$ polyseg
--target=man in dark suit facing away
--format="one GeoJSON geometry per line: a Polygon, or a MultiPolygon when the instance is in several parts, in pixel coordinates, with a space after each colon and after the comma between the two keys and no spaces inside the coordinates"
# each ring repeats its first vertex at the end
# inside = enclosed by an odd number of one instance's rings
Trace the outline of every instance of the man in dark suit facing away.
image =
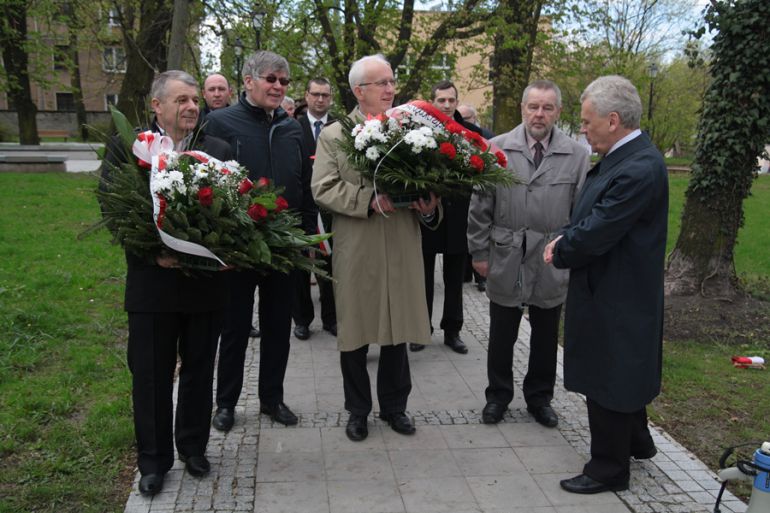
{"type": "Polygon", "coordinates": [[[591,457],[579,476],[561,481],[561,487],[570,492],[587,494],[628,489],[630,473],[630,458],[643,459],[654,457],[656,450],[647,425],[646,406],[660,393],[664,293],[663,284],[668,212],[668,175],[662,156],[647,136],[639,130],[642,107],[638,92],[631,82],[621,76],[603,76],[591,83],[581,96],[581,129],[594,151],[602,156],[601,161],[589,171],[582,191],[573,209],[570,224],[560,236],[546,246],[543,258],[557,268],[571,269],[565,313],[564,346],[564,381],[566,389],[586,395],[591,442],[591,457]]]}

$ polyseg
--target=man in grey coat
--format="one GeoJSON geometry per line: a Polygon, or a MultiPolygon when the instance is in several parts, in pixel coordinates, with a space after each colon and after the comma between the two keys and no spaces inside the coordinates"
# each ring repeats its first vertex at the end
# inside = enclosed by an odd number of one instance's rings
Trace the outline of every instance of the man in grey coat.
{"type": "Polygon", "coordinates": [[[631,457],[645,459],[656,455],[656,449],[647,425],[646,407],[660,392],[663,316],[663,283],[668,211],[668,179],[666,166],[660,153],[639,129],[642,107],[638,92],[630,81],[620,76],[604,76],[591,83],[581,97],[582,132],[602,160],[589,171],[580,196],[574,207],[570,224],[560,236],[546,246],[543,259],[558,269],[571,269],[571,275],[565,313],[564,374],[565,388],[586,395],[591,439],[591,458],[580,475],[560,482],[563,489],[574,493],[594,493],[628,489],[631,457]]]}
{"type": "Polygon", "coordinates": [[[524,183],[510,187],[498,187],[490,193],[473,194],[470,205],[467,236],[474,269],[487,279],[487,294],[490,299],[490,330],[487,368],[489,384],[485,392],[487,402],[482,412],[482,422],[492,424],[501,420],[514,395],[512,366],[513,350],[524,308],[528,308],[531,330],[529,365],[523,384],[523,392],[528,410],[540,424],[552,428],[558,424],[558,418],[551,406],[556,374],[557,345],[561,308],[566,296],[569,272],[545,265],[541,256],[544,247],[569,220],[572,207],[589,166],[588,151],[554,126],[561,112],[561,93],[557,85],[550,81],[537,80],[525,89],[521,104],[523,123],[507,133],[492,139],[492,143],[500,147],[507,157],[509,167],[524,183]]]}

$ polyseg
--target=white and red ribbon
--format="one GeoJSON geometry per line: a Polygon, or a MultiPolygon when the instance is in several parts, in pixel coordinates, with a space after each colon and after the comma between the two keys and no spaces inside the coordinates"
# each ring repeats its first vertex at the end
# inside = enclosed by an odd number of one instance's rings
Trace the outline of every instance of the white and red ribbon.
{"type": "MultiPolygon", "coordinates": [[[[153,189],[152,184],[159,173],[165,172],[168,153],[172,152],[174,148],[174,142],[170,137],[148,131],[139,134],[133,145],[132,150],[139,160],[139,165],[150,168],[150,189],[153,189]]],[[[205,247],[199,244],[179,239],[168,234],[162,228],[162,222],[159,218],[163,215],[161,203],[162,197],[158,194],[153,194],[153,216],[161,241],[172,250],[183,253],[213,259],[225,267],[227,264],[205,247]]],[[[224,165],[220,161],[202,152],[183,152],[204,163],[211,161],[224,165]]]]}

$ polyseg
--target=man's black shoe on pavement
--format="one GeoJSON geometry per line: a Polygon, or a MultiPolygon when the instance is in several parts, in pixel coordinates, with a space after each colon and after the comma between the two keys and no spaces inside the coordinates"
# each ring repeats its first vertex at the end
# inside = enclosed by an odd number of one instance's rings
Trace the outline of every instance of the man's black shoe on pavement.
{"type": "Polygon", "coordinates": [[[367,420],[367,416],[350,414],[346,428],[346,436],[352,441],[362,441],[367,438],[368,434],[367,420]]]}
{"type": "Polygon", "coordinates": [[[266,405],[262,405],[260,411],[263,414],[269,415],[272,420],[287,426],[298,424],[298,419],[294,413],[282,402],[276,405],[270,406],[266,405]]]}
{"type": "Polygon", "coordinates": [[[468,348],[459,336],[459,333],[455,332],[445,332],[444,343],[454,351],[460,354],[468,354],[468,348]]]}
{"type": "Polygon", "coordinates": [[[234,424],[234,413],[233,409],[229,408],[217,408],[214,416],[212,419],[212,426],[219,431],[227,432],[231,429],[234,424]]]}
{"type": "Polygon", "coordinates": [[[179,457],[181,461],[185,463],[185,467],[189,474],[198,477],[202,477],[210,472],[210,464],[206,457],[202,455],[192,456],[187,456],[180,454],[179,457]]]}
{"type": "Polygon", "coordinates": [[[159,473],[161,474],[149,474],[141,476],[138,487],[140,494],[147,496],[154,496],[162,490],[164,482],[165,474],[159,473]]]}
{"type": "Polygon", "coordinates": [[[494,424],[499,423],[502,419],[506,410],[509,408],[501,404],[489,402],[485,406],[482,412],[482,422],[486,424],[494,424]]]}
{"type": "Polygon", "coordinates": [[[297,339],[301,340],[305,340],[309,339],[310,335],[310,331],[308,326],[304,325],[296,325],[294,329],[294,334],[297,339]]]}
{"type": "Polygon", "coordinates": [[[379,417],[388,423],[392,429],[398,433],[406,435],[414,434],[416,430],[410,419],[406,415],[404,412],[396,412],[394,413],[386,414],[380,413],[379,417]]]}
{"type": "Polygon", "coordinates": [[[538,423],[544,426],[552,428],[558,426],[558,417],[553,409],[550,405],[542,405],[544,406],[532,407],[528,406],[527,408],[528,412],[532,414],[538,423]]]}

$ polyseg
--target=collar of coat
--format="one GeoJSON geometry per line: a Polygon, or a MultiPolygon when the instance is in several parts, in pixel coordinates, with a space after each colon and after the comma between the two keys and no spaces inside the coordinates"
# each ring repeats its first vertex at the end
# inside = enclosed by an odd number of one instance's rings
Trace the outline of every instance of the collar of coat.
{"type": "Polygon", "coordinates": [[[246,100],[246,91],[244,91],[239,98],[239,104],[253,117],[259,121],[270,124],[275,124],[289,118],[288,114],[280,105],[274,112],[273,110],[272,119],[263,108],[253,105],[246,100]]]}
{"type": "MultiPolygon", "coordinates": [[[[526,139],[526,135],[524,125],[520,124],[511,131],[494,138],[492,141],[503,150],[507,150],[529,154],[529,150],[526,139]]],[[[571,139],[555,126],[552,129],[550,143],[549,142],[547,153],[573,154],[574,150],[574,146],[571,139]]]]}
{"type": "Polygon", "coordinates": [[[600,167],[602,173],[605,172],[635,153],[652,145],[648,135],[643,132],[639,136],[624,144],[599,161],[600,167]]]}

